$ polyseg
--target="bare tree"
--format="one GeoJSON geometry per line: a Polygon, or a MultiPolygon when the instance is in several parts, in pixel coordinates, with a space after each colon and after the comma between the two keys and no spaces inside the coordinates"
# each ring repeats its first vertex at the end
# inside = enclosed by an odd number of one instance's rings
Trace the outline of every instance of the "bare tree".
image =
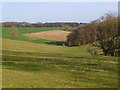
{"type": "Polygon", "coordinates": [[[12,26],[10,32],[10,33],[12,37],[12,39],[16,39],[16,37],[19,33],[16,26],[12,26]]]}

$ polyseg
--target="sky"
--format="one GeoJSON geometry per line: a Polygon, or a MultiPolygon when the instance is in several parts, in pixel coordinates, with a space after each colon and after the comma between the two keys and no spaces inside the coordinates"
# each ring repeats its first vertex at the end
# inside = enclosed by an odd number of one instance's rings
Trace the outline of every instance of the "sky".
{"type": "Polygon", "coordinates": [[[0,1],[5,2],[119,2],[119,0],[0,0],[0,1]]]}
{"type": "Polygon", "coordinates": [[[6,21],[23,22],[82,22],[87,23],[93,20],[97,19],[106,13],[111,11],[112,12],[117,12],[118,10],[118,3],[116,2],[3,2],[2,5],[2,21],[6,21]]]}

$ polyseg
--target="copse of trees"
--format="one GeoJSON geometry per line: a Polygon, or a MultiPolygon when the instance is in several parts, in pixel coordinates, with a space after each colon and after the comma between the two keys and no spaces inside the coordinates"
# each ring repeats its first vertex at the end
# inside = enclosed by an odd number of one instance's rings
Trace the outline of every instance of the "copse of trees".
{"type": "Polygon", "coordinates": [[[107,14],[102,18],[100,23],[98,27],[98,31],[97,29],[98,33],[98,37],[97,35],[100,45],[100,46],[102,49],[105,55],[110,55],[114,56],[115,55],[115,51],[118,47],[118,39],[119,41],[118,36],[119,38],[118,33],[118,20],[117,16],[113,15],[115,14],[110,13],[108,14],[107,14]]]}
{"type": "Polygon", "coordinates": [[[91,22],[91,23],[88,24],[81,28],[81,27],[78,28],[72,31],[72,33],[68,35],[67,39],[69,47],[70,46],[74,46],[78,45],[77,46],[86,44],[90,44],[94,46],[99,46],[103,51],[105,55],[109,55],[114,56],[117,50],[118,51],[120,49],[120,45],[119,47],[120,41],[120,37],[118,33],[118,18],[115,14],[111,13],[108,13],[106,14],[99,19],[91,22]],[[96,44],[98,45],[94,44],[95,43],[98,42],[99,44],[100,45],[96,44]]]}
{"type": "Polygon", "coordinates": [[[91,24],[86,24],[88,25],[81,26],[72,30],[72,34],[71,32],[67,37],[68,45],[71,46],[77,46],[87,44],[91,44],[97,40],[96,34],[97,34],[96,30],[97,25],[96,23],[96,27],[94,23],[96,22],[92,22],[91,24]]]}

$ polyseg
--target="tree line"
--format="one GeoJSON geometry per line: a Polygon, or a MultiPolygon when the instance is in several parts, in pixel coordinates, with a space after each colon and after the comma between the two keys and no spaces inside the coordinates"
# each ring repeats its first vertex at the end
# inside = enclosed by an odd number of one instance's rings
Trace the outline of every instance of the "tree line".
{"type": "Polygon", "coordinates": [[[22,22],[3,22],[2,25],[4,27],[10,27],[14,26],[19,27],[68,27],[66,26],[72,27],[76,27],[82,24],[87,24],[85,23],[70,22],[55,22],[51,23],[53,22],[47,23],[42,23],[40,22],[36,23],[22,22]]]}
{"type": "Polygon", "coordinates": [[[118,16],[116,14],[112,13],[108,13],[98,19],[93,21],[88,24],[81,27],[78,27],[73,30],[72,31],[67,37],[67,41],[69,46],[78,46],[86,44],[90,44],[96,47],[100,47],[103,51],[105,55],[109,55],[114,56],[115,54],[119,54],[120,52],[120,33],[117,32],[120,32],[120,28],[117,27],[120,26],[119,22],[118,21],[118,16]]]}

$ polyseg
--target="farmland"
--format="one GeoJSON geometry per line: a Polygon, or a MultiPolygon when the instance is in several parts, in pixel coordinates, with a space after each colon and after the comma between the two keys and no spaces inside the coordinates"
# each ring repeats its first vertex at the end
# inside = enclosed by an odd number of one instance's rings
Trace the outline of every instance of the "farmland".
{"type": "Polygon", "coordinates": [[[2,15],[0,23],[0,54],[1,60],[0,67],[2,68],[0,71],[0,85],[3,90],[10,89],[30,89],[28,90],[35,89],[64,89],[62,90],[71,89],[104,89],[119,89],[119,69],[120,47],[120,29],[119,16],[118,8],[120,8],[117,2],[75,2],[77,1],[72,2],[68,0],[64,2],[47,2],[49,1],[41,2],[37,2],[35,1],[31,2],[24,0],[26,2],[5,2],[1,2],[1,13],[2,15]]]}
{"type": "MultiPolygon", "coordinates": [[[[23,36],[23,34],[33,33],[38,32],[47,31],[58,30],[62,30],[63,28],[50,27],[50,28],[43,27],[39,28],[35,27],[29,27],[23,28],[25,27],[21,28],[17,28],[17,30],[19,33],[20,34],[16,36],[17,41],[18,40],[22,40],[31,42],[40,43],[47,43],[45,44],[54,43],[52,44],[57,43],[58,43],[58,44],[62,42],[56,42],[52,40],[41,39],[39,38],[40,39],[34,38],[33,39],[23,36]]],[[[9,28],[3,27],[2,30],[2,34],[3,32],[2,36],[3,38],[7,38],[12,39],[12,37],[10,33],[11,28],[9,28]]]]}
{"type": "Polygon", "coordinates": [[[32,33],[45,31],[62,30],[62,28],[27,28],[23,27],[25,28],[18,28],[20,35],[14,40],[12,40],[10,35],[9,32],[10,28],[3,28],[2,33],[3,35],[1,39],[3,43],[2,44],[2,53],[3,59],[2,57],[3,71],[3,81],[2,83],[4,88],[57,88],[94,88],[117,88],[118,86],[118,58],[116,57],[109,56],[105,56],[101,53],[97,55],[91,55],[91,54],[87,52],[87,49],[88,45],[70,47],[64,46],[50,45],[44,42],[49,41],[55,42],[53,41],[55,40],[36,39],[23,36],[22,34],[32,33]]]}
{"type": "Polygon", "coordinates": [[[27,34],[24,34],[24,36],[26,36],[30,38],[40,38],[49,40],[62,41],[66,41],[66,38],[70,32],[66,31],[58,30],[52,30],[54,31],[49,31],[39,32],[27,34]]]}

